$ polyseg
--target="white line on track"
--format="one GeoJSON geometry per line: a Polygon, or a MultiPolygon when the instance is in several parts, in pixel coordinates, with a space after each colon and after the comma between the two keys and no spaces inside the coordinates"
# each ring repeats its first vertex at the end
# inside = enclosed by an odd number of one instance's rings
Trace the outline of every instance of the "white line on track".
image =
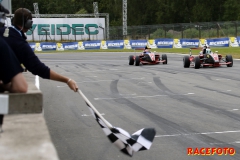
{"type": "MultiPolygon", "coordinates": [[[[86,116],[93,116],[91,115],[84,114],[80,116],[88,117],[86,116]]],[[[103,113],[101,113],[101,115],[106,115],[103,113]]]]}
{"type": "Polygon", "coordinates": [[[230,111],[238,111],[240,109],[230,109],[232,110],[227,110],[230,111]]]}
{"type": "MultiPolygon", "coordinates": [[[[90,81],[86,81],[76,82],[77,84],[82,83],[93,83],[104,82],[108,82],[115,81],[115,79],[111,80],[104,80],[90,81]]],[[[136,80],[140,79],[144,79],[146,77],[140,77],[142,78],[138,78],[124,79],[117,79],[120,81],[124,81],[133,80],[137,79],[136,80]]],[[[62,85],[64,86],[56,86],[59,87],[67,87],[67,85],[62,85]]]]}
{"type": "Polygon", "coordinates": [[[185,95],[192,95],[196,93],[188,93],[186,94],[182,94],[185,95]]]}
{"type": "Polygon", "coordinates": [[[200,135],[205,135],[216,134],[220,134],[235,133],[239,133],[240,131],[240,130],[235,130],[237,131],[226,131],[214,132],[210,132],[196,133],[183,134],[179,134],[167,135],[157,135],[154,137],[158,138],[167,137],[172,137],[185,136],[200,135]]]}
{"type": "Polygon", "coordinates": [[[119,94],[119,95],[123,96],[126,95],[124,96],[129,95],[133,96],[138,94],[134,93],[131,93],[133,94],[119,94]]]}
{"type": "Polygon", "coordinates": [[[151,82],[139,82],[136,84],[143,83],[153,83],[151,82]]]}
{"type": "Polygon", "coordinates": [[[120,70],[118,69],[108,69],[111,70],[120,70]]]}
{"type": "Polygon", "coordinates": [[[232,80],[230,79],[214,79],[218,81],[223,80],[232,80]]]}
{"type": "MultiPolygon", "coordinates": [[[[108,100],[121,99],[126,98],[124,99],[129,99],[144,98],[148,98],[161,97],[165,97],[170,95],[153,95],[151,96],[139,96],[125,97],[111,98],[94,98],[94,100],[108,100]]],[[[186,94],[171,94],[174,95],[191,95],[195,93],[188,93],[186,94]]]]}
{"type": "MultiPolygon", "coordinates": [[[[77,73],[83,73],[96,72],[101,72],[112,71],[123,72],[121,70],[115,69],[111,69],[107,70],[100,70],[86,71],[77,71],[77,73]]],[[[74,73],[76,73],[75,71],[74,73]]]]}
{"type": "Polygon", "coordinates": [[[94,77],[94,78],[98,76],[86,76],[84,77],[91,78],[89,77],[94,77]]]}
{"type": "Polygon", "coordinates": [[[235,142],[223,143],[210,143],[211,145],[222,144],[239,144],[240,142],[240,141],[233,141],[235,142]]]}

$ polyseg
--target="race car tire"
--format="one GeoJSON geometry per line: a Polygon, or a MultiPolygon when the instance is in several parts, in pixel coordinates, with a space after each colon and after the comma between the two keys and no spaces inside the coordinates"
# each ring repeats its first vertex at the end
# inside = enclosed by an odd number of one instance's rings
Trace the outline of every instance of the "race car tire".
{"type": "Polygon", "coordinates": [[[137,56],[135,58],[135,66],[139,66],[140,62],[140,58],[141,57],[137,56]]]}
{"type": "Polygon", "coordinates": [[[184,56],[183,60],[183,64],[184,68],[189,68],[190,66],[190,59],[189,58],[191,57],[187,56],[184,56]]]}
{"type": "Polygon", "coordinates": [[[200,62],[200,58],[197,56],[193,59],[195,59],[194,63],[194,67],[195,69],[199,69],[201,64],[200,62]]]}
{"type": "Polygon", "coordinates": [[[167,55],[166,54],[162,54],[162,60],[164,60],[166,61],[162,63],[164,64],[167,64],[167,55]]]}
{"type": "Polygon", "coordinates": [[[228,62],[232,62],[231,64],[227,64],[227,67],[232,67],[233,66],[233,60],[232,55],[226,55],[226,61],[228,62]]]}
{"type": "Polygon", "coordinates": [[[134,57],[135,56],[131,55],[129,57],[129,65],[133,65],[134,63],[134,57]]]}

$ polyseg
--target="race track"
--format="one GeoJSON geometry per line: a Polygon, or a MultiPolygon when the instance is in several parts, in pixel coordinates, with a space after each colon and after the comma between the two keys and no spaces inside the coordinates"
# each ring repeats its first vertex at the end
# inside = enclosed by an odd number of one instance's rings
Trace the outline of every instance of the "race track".
{"type": "Polygon", "coordinates": [[[183,68],[182,55],[167,53],[168,59],[168,64],[136,66],[132,66],[128,65],[128,56],[135,53],[53,53],[51,54],[37,54],[38,57],[47,65],[55,71],[71,78],[75,80],[81,90],[102,115],[113,125],[132,133],[142,128],[154,127],[157,133],[152,146],[150,150],[138,152],[131,158],[121,153],[107,138],[91,114],[83,99],[79,94],[72,91],[64,84],[56,81],[45,80],[40,78],[40,88],[44,96],[44,115],[53,141],[61,160],[156,160],[239,160],[240,154],[240,94],[239,90],[240,84],[240,61],[234,60],[233,67],[207,68],[194,69],[192,68],[183,68]],[[237,152],[232,156],[228,154],[221,156],[217,154],[207,156],[199,155],[187,155],[187,148],[199,149],[204,148],[232,148],[237,152]]]}

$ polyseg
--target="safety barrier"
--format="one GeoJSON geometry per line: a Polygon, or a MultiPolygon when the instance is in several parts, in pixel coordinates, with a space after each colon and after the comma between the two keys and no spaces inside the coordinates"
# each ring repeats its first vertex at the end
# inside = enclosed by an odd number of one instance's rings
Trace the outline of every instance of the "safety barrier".
{"type": "Polygon", "coordinates": [[[28,89],[27,93],[0,93],[0,114],[4,114],[3,125],[2,127],[3,131],[0,135],[0,160],[19,159],[27,159],[42,160],[40,159],[49,160],[59,160],[56,150],[53,144],[45,121],[43,115],[43,96],[41,92],[35,85],[35,76],[28,72],[23,72],[24,75],[28,83],[28,89]]]}
{"type": "Polygon", "coordinates": [[[201,47],[205,45],[207,45],[211,47],[239,47],[240,45],[240,37],[226,37],[226,38],[204,39],[173,39],[161,38],[157,39],[141,40],[112,40],[102,41],[98,40],[90,41],[68,42],[46,42],[32,43],[34,42],[29,43],[29,44],[33,51],[54,51],[77,50],[98,49],[104,49],[102,50],[109,49],[130,49],[143,48],[146,46],[153,49],[158,48],[186,48],[201,47]]]}

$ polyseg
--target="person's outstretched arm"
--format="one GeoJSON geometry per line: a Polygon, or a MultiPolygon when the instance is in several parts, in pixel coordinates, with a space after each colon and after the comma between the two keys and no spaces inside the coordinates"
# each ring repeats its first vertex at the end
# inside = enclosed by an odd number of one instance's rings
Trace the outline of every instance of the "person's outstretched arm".
{"type": "Polygon", "coordinates": [[[65,83],[69,86],[69,88],[76,92],[78,91],[78,87],[75,81],[74,80],[67,77],[61,75],[50,69],[50,79],[53,80],[65,83]]]}

